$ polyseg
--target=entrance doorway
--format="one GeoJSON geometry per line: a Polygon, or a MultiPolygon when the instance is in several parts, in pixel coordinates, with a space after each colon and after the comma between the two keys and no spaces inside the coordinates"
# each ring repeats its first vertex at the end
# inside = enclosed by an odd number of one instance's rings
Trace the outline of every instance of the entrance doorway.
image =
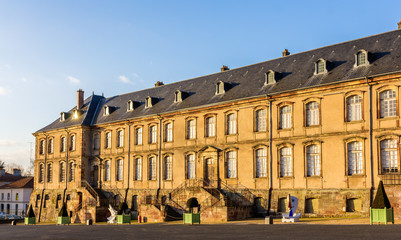
{"type": "Polygon", "coordinates": [[[206,162],[205,171],[205,181],[210,185],[212,185],[215,178],[215,162],[213,158],[208,158],[204,161],[206,162]]]}

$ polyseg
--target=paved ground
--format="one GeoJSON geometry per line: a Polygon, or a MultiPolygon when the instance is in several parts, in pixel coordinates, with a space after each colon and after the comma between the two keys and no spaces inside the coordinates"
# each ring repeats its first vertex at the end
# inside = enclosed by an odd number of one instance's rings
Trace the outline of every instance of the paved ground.
{"type": "MultiPolygon", "coordinates": [[[[0,239],[110,239],[216,239],[325,239],[401,239],[401,226],[397,224],[393,225],[375,225],[346,223],[340,219],[332,219],[328,221],[342,222],[342,225],[334,222],[327,224],[327,219],[307,222],[305,221],[293,224],[282,224],[264,225],[262,219],[251,221],[243,221],[224,224],[216,224],[184,225],[176,223],[142,224],[120,225],[111,225],[101,224],[89,226],[81,225],[57,226],[53,224],[49,225],[24,225],[20,224],[16,226],[6,225],[0,225],[0,239]]],[[[353,219],[356,223],[361,222],[361,219],[357,220],[353,219]]]]}

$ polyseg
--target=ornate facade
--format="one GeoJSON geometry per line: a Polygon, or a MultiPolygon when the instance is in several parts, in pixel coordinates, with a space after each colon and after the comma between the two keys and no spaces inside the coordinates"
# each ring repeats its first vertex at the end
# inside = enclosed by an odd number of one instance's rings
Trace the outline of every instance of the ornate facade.
{"type": "Polygon", "coordinates": [[[159,82],[153,88],[107,98],[95,94],[84,100],[83,91],[78,91],[77,106],[67,112],[62,112],[60,118],[36,133],[35,186],[31,198],[36,214],[41,221],[54,221],[61,204],[65,201],[73,221],[79,222],[90,218],[101,222],[108,215],[104,208],[109,204],[116,206],[123,201],[127,202],[132,211],[154,221],[179,218],[183,212],[196,205],[205,221],[240,219],[254,215],[279,214],[285,210],[286,195],[291,194],[299,199],[298,211],[305,216],[367,215],[378,181],[383,180],[395,211],[401,213],[399,192],[401,183],[400,166],[400,110],[399,101],[401,81],[401,29],[292,55],[285,51],[281,58],[231,70],[224,66],[219,73],[165,85],[159,82]]]}

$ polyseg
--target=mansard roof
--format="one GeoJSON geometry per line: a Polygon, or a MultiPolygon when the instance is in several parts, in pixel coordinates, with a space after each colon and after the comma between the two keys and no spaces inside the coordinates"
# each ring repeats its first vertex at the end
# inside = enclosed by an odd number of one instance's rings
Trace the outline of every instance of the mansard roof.
{"type": "Polygon", "coordinates": [[[58,120],[37,132],[79,125],[85,125],[89,126],[125,120],[187,109],[195,108],[259,96],[272,95],[284,92],[319,86],[349,80],[401,71],[401,30],[393,31],[337,44],[287,56],[247,66],[186,80],[108,98],[94,95],[87,99],[83,107],[84,113],[79,119],[68,119],[62,122],[58,120]],[[355,67],[355,55],[362,48],[369,53],[369,65],[355,67]],[[276,83],[265,85],[265,75],[270,69],[281,74],[276,83]],[[315,75],[315,64],[320,58],[327,61],[327,73],[315,75]],[[229,86],[225,93],[216,95],[216,84],[220,80],[229,86]],[[178,90],[188,93],[186,97],[182,102],[174,102],[174,93],[178,90]],[[139,103],[134,111],[126,111],[126,105],[129,100],[139,103]],[[114,111],[105,117],[103,113],[105,105],[113,107],[114,111]],[[149,96],[154,100],[152,107],[145,108],[145,99],[149,96]]]}

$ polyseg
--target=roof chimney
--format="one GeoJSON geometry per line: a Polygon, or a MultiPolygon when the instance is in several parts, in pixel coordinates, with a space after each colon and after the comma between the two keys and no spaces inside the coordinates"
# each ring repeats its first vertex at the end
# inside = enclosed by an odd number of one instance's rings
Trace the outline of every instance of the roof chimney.
{"type": "Polygon", "coordinates": [[[77,109],[81,109],[82,105],[83,107],[84,101],[84,91],[81,89],[80,88],[77,92],[77,109]]]}
{"type": "Polygon", "coordinates": [[[228,66],[224,65],[221,67],[221,72],[223,72],[229,70],[230,70],[228,66]]]}
{"type": "Polygon", "coordinates": [[[398,23],[398,29],[401,29],[401,21],[399,22],[398,23]]]}
{"type": "Polygon", "coordinates": [[[164,83],[160,81],[158,81],[155,83],[155,87],[161,86],[165,84],[164,83]]]}
{"type": "Polygon", "coordinates": [[[288,49],[285,49],[282,53],[282,55],[283,57],[288,56],[290,55],[290,51],[289,53],[288,49]]]}

